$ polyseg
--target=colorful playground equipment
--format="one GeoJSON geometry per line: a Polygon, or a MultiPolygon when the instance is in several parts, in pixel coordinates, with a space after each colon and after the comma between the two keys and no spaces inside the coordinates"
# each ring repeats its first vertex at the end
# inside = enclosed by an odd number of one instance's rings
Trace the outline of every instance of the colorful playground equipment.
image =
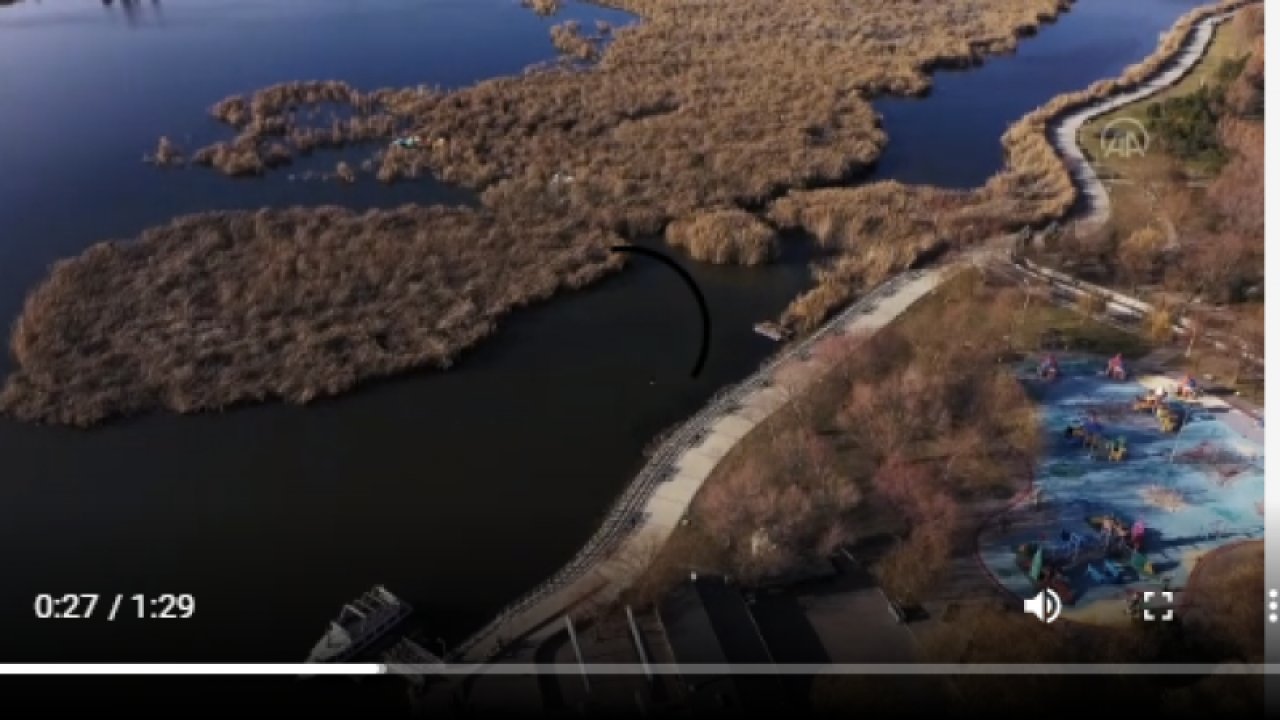
{"type": "Polygon", "coordinates": [[[1136,551],[1141,551],[1145,540],[1145,532],[1146,528],[1144,520],[1139,519],[1134,524],[1129,533],[1129,542],[1132,548],[1136,551]]]}
{"type": "Polygon", "coordinates": [[[1140,577],[1152,577],[1156,574],[1154,570],[1154,566],[1147,556],[1137,550],[1133,550],[1130,554],[1129,561],[1130,566],[1139,573],[1140,577]]]}
{"type": "Polygon", "coordinates": [[[1122,381],[1127,380],[1127,372],[1122,355],[1118,353],[1109,360],[1104,373],[1105,377],[1115,380],[1122,381]]]}
{"type": "Polygon", "coordinates": [[[1087,574],[1092,581],[1099,584],[1119,584],[1127,581],[1129,568],[1107,557],[1099,563],[1097,568],[1092,562],[1086,566],[1087,574]]]}
{"type": "Polygon", "coordinates": [[[1142,550],[1147,527],[1141,518],[1130,525],[1112,513],[1088,517],[1088,525],[1097,532],[1076,532],[1064,527],[1057,538],[1024,543],[1016,547],[1016,564],[1034,584],[1037,589],[1051,588],[1062,597],[1064,604],[1075,604],[1075,588],[1072,583],[1087,579],[1096,585],[1122,585],[1155,577],[1155,567],[1142,550]]]}
{"type": "Polygon", "coordinates": [[[1144,544],[1146,527],[1144,521],[1138,520],[1130,528],[1115,515],[1103,515],[1093,516],[1088,519],[1088,524],[1100,534],[1102,545],[1109,551],[1121,551],[1140,550],[1144,544]]]}
{"type": "Polygon", "coordinates": [[[1124,461],[1127,457],[1127,450],[1126,437],[1120,436],[1110,441],[1108,448],[1108,459],[1113,462],[1124,461]]]}
{"type": "Polygon", "coordinates": [[[1178,398],[1187,399],[1197,399],[1200,395],[1202,391],[1194,376],[1187,374],[1176,388],[1175,393],[1178,398]]]}
{"type": "Polygon", "coordinates": [[[1161,431],[1167,433],[1174,433],[1181,429],[1182,425],[1185,421],[1185,411],[1181,408],[1170,405],[1162,404],[1156,410],[1156,417],[1160,425],[1161,431]]]}
{"type": "Polygon", "coordinates": [[[1136,396],[1132,407],[1135,412],[1153,412],[1163,405],[1165,398],[1164,393],[1157,391],[1153,391],[1144,396],[1136,396]]]}
{"type": "Polygon", "coordinates": [[[1049,381],[1056,380],[1060,374],[1060,368],[1056,356],[1052,354],[1048,354],[1042,360],[1038,369],[1039,378],[1049,381]]]}
{"type": "Polygon", "coordinates": [[[1058,562],[1046,558],[1043,546],[1035,546],[1034,554],[1030,554],[1031,546],[1024,546],[1019,549],[1020,565],[1024,565],[1028,575],[1038,588],[1045,588],[1053,590],[1065,605],[1073,605],[1075,601],[1074,591],[1067,579],[1063,574],[1058,562]]]}
{"type": "Polygon", "coordinates": [[[1107,459],[1111,461],[1124,461],[1128,456],[1127,439],[1121,435],[1111,439],[1105,436],[1103,426],[1093,418],[1082,422],[1077,422],[1070,425],[1064,430],[1064,437],[1070,439],[1079,439],[1092,458],[1099,459],[1107,459]]]}

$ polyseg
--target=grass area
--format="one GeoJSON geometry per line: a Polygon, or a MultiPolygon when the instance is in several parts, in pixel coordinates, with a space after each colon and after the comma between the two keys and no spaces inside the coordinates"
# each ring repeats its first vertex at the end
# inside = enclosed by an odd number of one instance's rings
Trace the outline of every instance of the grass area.
{"type": "MultiPolygon", "coordinates": [[[[1064,349],[1104,353],[1123,353],[1126,357],[1137,358],[1151,351],[1153,345],[1147,339],[1120,329],[1071,309],[1052,304],[1035,295],[1029,297],[1020,289],[1016,294],[1005,294],[1002,301],[1014,306],[1002,310],[1009,314],[1009,332],[1000,338],[1008,350],[1014,353],[1038,351],[1045,346],[1044,339],[1057,338],[1054,344],[1064,349]]],[[[1001,285],[999,279],[990,277],[985,278],[977,272],[967,271],[958,275],[903,314],[894,324],[908,337],[924,337],[935,331],[939,322],[959,323],[958,335],[973,337],[983,323],[982,313],[963,315],[947,312],[947,307],[970,302],[983,284],[991,284],[1009,291],[1015,286],[1001,285]]]]}
{"type": "MultiPolygon", "coordinates": [[[[1242,58],[1249,53],[1249,44],[1238,16],[1221,24],[1211,41],[1203,59],[1179,82],[1150,97],[1096,117],[1081,128],[1079,139],[1082,149],[1099,169],[1124,178],[1155,178],[1167,176],[1170,160],[1167,154],[1161,151],[1160,138],[1153,137],[1151,146],[1145,155],[1122,158],[1114,157],[1104,160],[1100,137],[1107,124],[1120,118],[1133,118],[1145,123],[1150,106],[1175,98],[1187,96],[1214,82],[1225,64],[1242,58]]],[[[1206,170],[1195,166],[1186,169],[1191,171],[1206,170]]]]}

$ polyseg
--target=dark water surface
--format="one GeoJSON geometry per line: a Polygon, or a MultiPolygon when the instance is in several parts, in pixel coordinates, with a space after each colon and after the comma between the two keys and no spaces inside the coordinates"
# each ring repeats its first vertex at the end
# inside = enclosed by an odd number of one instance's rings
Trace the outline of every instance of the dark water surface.
{"type": "MultiPolygon", "coordinates": [[[[690,379],[699,330],[696,307],[675,274],[644,260],[594,288],[518,313],[449,372],[411,375],[307,408],[272,405],[198,416],[154,415],[85,432],[0,422],[0,660],[301,661],[341,603],[377,582],[413,601],[428,629],[452,642],[558,567],[592,531],[610,502],[642,462],[641,450],[657,432],[691,413],[719,387],[748,375],[773,348],[749,327],[776,312],[809,282],[803,249],[795,247],[777,267],[755,271],[690,265],[707,296],[715,322],[714,341],[704,375],[690,379]],[[195,593],[198,609],[193,620],[33,621],[32,600],[37,592],[195,593]]],[[[124,13],[119,4],[45,1],[0,8],[0,315],[7,324],[50,263],[101,239],[127,237],[179,214],[207,209],[329,203],[360,207],[466,200],[468,195],[428,182],[401,185],[290,183],[283,177],[235,182],[201,170],[159,171],[139,162],[163,133],[189,148],[221,132],[205,114],[208,105],[227,94],[290,79],[340,78],[362,87],[426,83],[456,86],[519,69],[550,57],[549,24],[510,0],[168,0],[124,13]]],[[[1082,0],[1075,10],[1010,56],[973,71],[942,73],[930,99],[879,102],[892,141],[877,176],[958,186],[977,185],[1000,165],[999,135],[1015,118],[1053,95],[1119,72],[1154,49],[1157,36],[1195,0],[1082,0]]],[[[620,13],[574,4],[568,17],[625,21],[620,13]]]]}

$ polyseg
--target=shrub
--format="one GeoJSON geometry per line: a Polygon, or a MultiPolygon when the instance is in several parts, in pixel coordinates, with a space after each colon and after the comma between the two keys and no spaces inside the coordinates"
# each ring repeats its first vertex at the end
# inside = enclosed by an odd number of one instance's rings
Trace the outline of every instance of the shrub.
{"type": "MultiPolygon", "coordinates": [[[[612,229],[661,228],[673,219],[721,206],[759,207],[787,190],[840,181],[871,166],[887,139],[867,98],[882,92],[919,94],[928,88],[927,68],[938,61],[969,60],[977,53],[1007,49],[1019,34],[1058,13],[1062,0],[965,0],[960,4],[921,3],[905,14],[897,0],[871,0],[851,9],[840,3],[783,4],[770,0],[707,0],[693,4],[671,0],[617,0],[616,5],[644,17],[642,23],[609,32],[612,40],[591,70],[558,67],[487,81],[449,93],[425,88],[387,88],[363,92],[339,81],[284,83],[218,102],[211,112],[237,130],[237,141],[252,146],[283,137],[297,152],[392,137],[405,131],[448,142],[418,152],[385,154],[378,175],[385,183],[432,173],[446,181],[481,190],[487,198],[512,197],[507,191],[489,193],[504,184],[542,193],[552,175],[569,167],[578,179],[574,189],[559,200],[562,210],[612,229]],[[322,103],[350,110],[336,123],[309,126],[306,115],[322,103]]],[[[553,32],[576,56],[587,56],[578,27],[566,25],[553,32]]],[[[237,164],[216,162],[214,168],[243,171],[237,164]]]]}
{"type": "Polygon", "coordinates": [[[1147,332],[1150,338],[1158,342],[1166,342],[1172,339],[1174,332],[1174,326],[1176,319],[1173,309],[1167,305],[1161,304],[1152,309],[1147,318],[1147,332]]]}

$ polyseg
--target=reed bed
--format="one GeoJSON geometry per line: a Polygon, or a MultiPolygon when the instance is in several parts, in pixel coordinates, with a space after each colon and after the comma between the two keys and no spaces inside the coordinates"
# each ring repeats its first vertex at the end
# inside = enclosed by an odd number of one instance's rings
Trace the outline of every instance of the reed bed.
{"type": "Polygon", "coordinates": [[[839,305],[897,271],[1006,229],[1058,217],[1075,202],[1071,178],[1046,137],[1046,129],[1063,112],[1141,82],[1171,58],[1204,9],[1181,20],[1153,56],[1120,77],[1056,99],[1015,125],[1004,138],[1009,167],[977,191],[966,193],[888,183],[833,190],[874,163],[887,139],[869,102],[876,94],[924,94],[936,67],[970,65],[988,53],[1003,52],[1070,5],[1068,0],[953,0],[807,0],[783,4],[772,0],[609,0],[644,21],[609,31],[610,42],[592,66],[557,65],[448,92],[426,86],[363,91],[335,80],[283,83],[217,102],[210,110],[235,136],[190,153],[190,161],[232,175],[261,175],[315,150],[416,134],[420,146],[381,148],[359,165],[386,183],[428,174],[481,192],[482,209],[412,208],[358,215],[330,208],[196,215],[144,233],[135,243],[105,243],[59,265],[30,298],[12,336],[17,369],[0,396],[0,408],[23,418],[79,424],[159,406],[187,412],[273,396],[300,403],[350,387],[363,378],[423,366],[446,366],[457,352],[490,332],[495,318],[512,307],[591,281],[617,265],[602,248],[618,238],[661,233],[706,260],[761,262],[775,251],[765,230],[797,228],[813,233],[826,253],[817,270],[818,286],[795,300],[782,319],[794,329],[813,328],[839,305]]]}
{"type": "Polygon", "coordinates": [[[211,213],[186,217],[146,232],[134,241],[101,243],[54,267],[49,278],[30,295],[13,331],[12,348],[17,367],[0,392],[0,409],[23,420],[86,426],[110,417],[163,408],[179,412],[210,410],[273,397],[300,404],[347,390],[364,379],[420,367],[448,368],[460,352],[492,333],[507,311],[587,284],[620,267],[622,257],[608,250],[619,238],[549,213],[538,221],[458,208],[408,206],[359,214],[335,207],[211,213]]]}
{"type": "Polygon", "coordinates": [[[717,264],[757,265],[767,263],[776,257],[779,251],[779,240],[775,230],[752,214],[736,208],[726,208],[707,211],[671,223],[665,231],[668,244],[685,249],[694,259],[717,264]]]}
{"type": "MultiPolygon", "coordinates": [[[[402,131],[432,139],[427,149],[386,152],[378,176],[387,182],[429,174],[482,191],[498,184],[572,173],[598,202],[619,206],[627,214],[658,216],[661,224],[689,213],[725,205],[757,206],[790,189],[839,181],[859,172],[877,158],[886,140],[868,98],[881,93],[922,94],[929,88],[928,71],[943,65],[962,66],[978,61],[983,54],[1011,50],[1017,39],[1065,8],[1068,0],[957,0],[948,4],[907,0],[808,0],[786,4],[765,0],[611,0],[608,4],[636,13],[643,22],[609,31],[611,42],[591,68],[555,67],[485,82],[449,93],[423,87],[361,91],[338,81],[286,83],[217,102],[211,114],[236,130],[236,137],[196,154],[207,164],[233,175],[263,172],[252,156],[268,138],[283,138],[298,151],[389,138],[402,131]],[[331,110],[323,123],[307,122],[317,109],[331,110]]],[[[555,43],[581,59],[595,54],[585,47],[599,47],[570,22],[553,28],[555,43]]]]}

